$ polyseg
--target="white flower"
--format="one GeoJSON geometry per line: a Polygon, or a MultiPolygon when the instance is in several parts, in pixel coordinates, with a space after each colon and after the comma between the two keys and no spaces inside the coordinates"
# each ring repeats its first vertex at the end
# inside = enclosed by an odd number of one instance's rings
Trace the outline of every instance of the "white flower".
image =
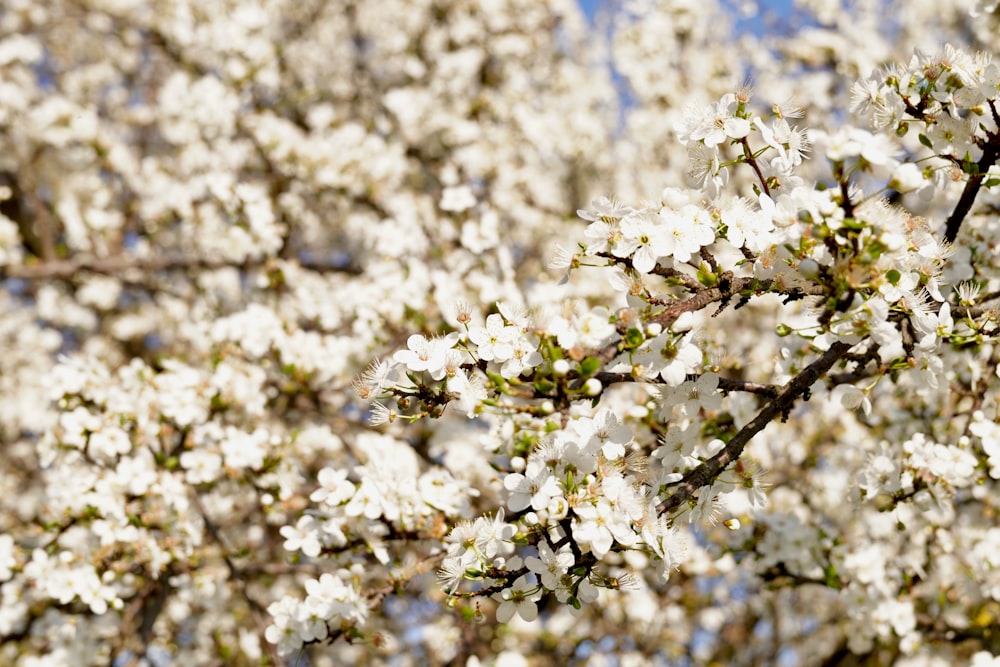
{"type": "Polygon", "coordinates": [[[681,414],[688,417],[695,417],[702,408],[709,410],[715,410],[721,407],[722,401],[722,394],[718,392],[719,377],[717,373],[709,372],[700,375],[696,381],[692,382],[686,381],[675,387],[662,390],[661,395],[661,414],[670,415],[670,409],[677,405],[681,405],[681,414]]]}
{"type": "Polygon", "coordinates": [[[689,204],[678,210],[665,207],[660,209],[658,216],[662,227],[665,240],[662,254],[672,256],[676,261],[686,262],[694,255],[698,254],[702,247],[709,245],[715,241],[715,226],[708,212],[697,206],[689,204]]]}
{"type": "Polygon", "coordinates": [[[722,166],[720,150],[715,146],[707,146],[701,143],[693,143],[688,146],[688,174],[698,187],[702,188],[710,199],[716,199],[724,187],[729,183],[729,167],[722,166]]]}
{"type": "Polygon", "coordinates": [[[758,253],[764,250],[771,240],[771,234],[774,229],[774,224],[770,215],[762,210],[752,211],[746,199],[738,198],[728,203],[721,211],[721,220],[726,226],[726,237],[735,247],[739,248],[744,246],[752,252],[758,253]]]}
{"type": "Polygon", "coordinates": [[[461,335],[455,332],[443,337],[428,339],[422,335],[416,334],[410,336],[407,341],[408,350],[399,350],[393,356],[394,361],[403,365],[410,371],[415,372],[427,371],[434,380],[444,379],[447,360],[447,352],[458,340],[461,335]]]}
{"type": "Polygon", "coordinates": [[[571,425],[572,430],[579,434],[584,443],[584,451],[596,453],[599,449],[606,459],[618,459],[625,455],[625,447],[633,438],[633,433],[627,425],[620,423],[616,414],[607,408],[603,408],[591,419],[585,418],[573,421],[571,425]]]}
{"type": "Polygon", "coordinates": [[[439,584],[449,595],[454,593],[466,576],[466,571],[470,565],[476,562],[474,554],[469,558],[465,558],[463,553],[463,556],[450,556],[444,559],[440,568],[437,573],[437,579],[439,584]]]}
{"type": "Polygon", "coordinates": [[[487,399],[488,393],[485,384],[480,375],[468,376],[464,370],[459,369],[453,374],[449,374],[447,382],[447,389],[456,399],[459,408],[469,419],[473,417],[483,401],[487,399]]]}
{"type": "Polygon", "coordinates": [[[667,574],[671,570],[679,567],[687,552],[687,544],[680,534],[667,518],[661,516],[657,516],[644,522],[641,531],[642,540],[664,564],[664,570],[667,574]]]}
{"type": "Polygon", "coordinates": [[[303,639],[300,634],[300,627],[298,622],[300,602],[290,596],[286,596],[268,606],[267,611],[272,617],[274,622],[265,629],[265,639],[269,642],[276,645],[279,655],[287,656],[299,650],[303,644],[303,639]]]}
{"type": "Polygon", "coordinates": [[[17,562],[15,555],[15,545],[13,537],[7,534],[2,534],[0,537],[0,582],[8,580],[12,575],[12,568],[16,567],[17,562]]]}
{"type": "Polygon", "coordinates": [[[378,394],[383,390],[391,386],[395,380],[395,370],[387,361],[373,360],[366,369],[354,382],[354,386],[359,395],[363,398],[367,398],[372,394],[378,394]]]}
{"type": "Polygon", "coordinates": [[[506,361],[514,356],[514,341],[519,337],[520,333],[517,328],[507,325],[500,314],[495,313],[488,316],[484,327],[473,327],[469,329],[468,335],[469,341],[477,345],[477,356],[482,360],[506,361]]]}
{"type": "Polygon", "coordinates": [[[658,336],[644,343],[633,361],[642,366],[644,377],[660,376],[669,386],[676,386],[684,382],[687,374],[694,371],[702,362],[702,351],[690,341],[690,335],[686,335],[679,340],[668,330],[658,336]]]}
{"type": "Polygon", "coordinates": [[[477,202],[476,197],[468,186],[464,185],[460,186],[444,188],[439,205],[442,211],[455,212],[461,212],[469,209],[475,206],[477,202]]]}
{"type": "Polygon", "coordinates": [[[396,412],[379,401],[374,401],[370,407],[369,424],[376,426],[392,423],[397,416],[396,412]]]}
{"type": "Polygon", "coordinates": [[[593,200],[591,204],[593,208],[592,210],[578,210],[577,213],[580,218],[589,221],[605,220],[610,222],[619,220],[633,211],[631,207],[625,205],[606,197],[600,197],[593,200]]]}
{"type": "Polygon", "coordinates": [[[513,340],[513,348],[510,358],[502,364],[500,372],[502,377],[510,379],[516,377],[522,373],[540,364],[544,360],[538,349],[538,339],[533,335],[518,333],[513,340]]]}
{"type": "Polygon", "coordinates": [[[339,505],[351,498],[355,491],[355,485],[347,480],[348,471],[344,469],[336,470],[328,467],[320,470],[317,476],[320,487],[310,495],[310,501],[318,503],[324,503],[331,507],[339,505]]]}
{"type": "Polygon", "coordinates": [[[533,510],[538,511],[545,509],[553,498],[562,495],[562,491],[558,482],[544,462],[532,457],[528,462],[524,473],[511,473],[504,478],[504,486],[511,494],[507,504],[509,509],[513,512],[518,512],[530,506],[533,510]]]}
{"type": "Polygon", "coordinates": [[[831,400],[839,400],[842,406],[848,409],[856,409],[861,408],[865,416],[869,416],[871,412],[871,403],[865,392],[852,385],[841,384],[835,387],[831,394],[831,400]]]}
{"type": "Polygon", "coordinates": [[[585,237],[591,241],[587,244],[586,254],[592,255],[610,251],[617,242],[620,235],[619,222],[623,217],[631,213],[634,209],[602,196],[592,202],[593,210],[577,210],[578,216],[585,220],[591,221],[584,233],[585,237]]]}
{"type": "Polygon", "coordinates": [[[621,241],[615,245],[612,251],[615,256],[622,257],[631,257],[633,266],[639,273],[648,273],[652,271],[660,257],[669,252],[670,246],[665,234],[666,229],[661,226],[653,211],[643,210],[629,215],[622,220],[620,225],[621,241]]]}
{"type": "Polygon", "coordinates": [[[217,452],[205,449],[183,452],[179,458],[180,465],[185,471],[185,480],[191,484],[199,484],[214,481],[222,472],[222,457],[217,452]]]}
{"type": "Polygon", "coordinates": [[[546,541],[540,541],[538,545],[538,557],[529,557],[525,559],[525,565],[533,572],[539,576],[542,586],[553,591],[560,587],[562,578],[567,572],[569,567],[573,565],[574,559],[568,546],[564,546],[557,552],[553,551],[546,541]]]}
{"type": "Polygon", "coordinates": [[[478,518],[473,525],[475,532],[475,542],[477,547],[484,556],[491,559],[497,555],[505,544],[509,544],[517,531],[515,525],[504,522],[504,511],[501,507],[492,518],[482,517],[478,518]]]}
{"type": "Polygon", "coordinates": [[[91,434],[88,441],[88,452],[96,458],[103,460],[113,460],[120,456],[128,453],[132,447],[132,443],[127,433],[120,428],[109,424],[105,424],[91,434]]]}
{"type": "Polygon", "coordinates": [[[340,578],[328,573],[324,573],[317,579],[306,580],[305,587],[308,594],[305,605],[316,613],[319,618],[325,621],[337,617],[352,618],[356,613],[356,609],[360,601],[358,594],[353,588],[345,584],[340,578]]]}
{"type": "Polygon", "coordinates": [[[1000,656],[995,656],[990,652],[985,650],[981,650],[972,655],[969,663],[969,667],[1000,667],[1000,656]]]}
{"type": "Polygon", "coordinates": [[[537,618],[538,610],[535,602],[541,598],[542,593],[538,586],[528,582],[525,576],[521,576],[514,582],[512,586],[499,593],[493,595],[494,599],[501,601],[496,612],[497,622],[506,623],[510,621],[516,612],[524,621],[532,621],[537,618]]]}
{"type": "Polygon", "coordinates": [[[689,109],[687,113],[689,118],[698,117],[694,122],[686,118],[678,129],[679,139],[683,144],[691,140],[702,141],[709,146],[717,145],[729,139],[740,139],[746,137],[750,131],[750,122],[746,119],[733,116],[738,107],[738,101],[734,93],[728,93],[704,110],[689,109]],[[688,131],[686,126],[691,127],[688,131]]]}
{"type": "Polygon", "coordinates": [[[285,539],[283,546],[288,551],[292,552],[301,550],[306,556],[317,557],[320,553],[322,548],[319,537],[319,527],[315,518],[306,514],[300,518],[295,526],[285,525],[278,531],[285,539]]]}
{"type": "Polygon", "coordinates": [[[103,583],[97,572],[90,567],[82,567],[73,569],[70,579],[74,591],[82,603],[86,604],[94,615],[104,614],[109,609],[109,602],[114,603],[116,599],[114,589],[103,583]]]}
{"type": "Polygon", "coordinates": [[[584,503],[572,508],[576,517],[573,526],[573,535],[579,542],[589,545],[591,551],[599,560],[607,554],[616,540],[624,546],[632,546],[637,540],[626,515],[612,506],[608,499],[600,497],[595,504],[584,503]]]}

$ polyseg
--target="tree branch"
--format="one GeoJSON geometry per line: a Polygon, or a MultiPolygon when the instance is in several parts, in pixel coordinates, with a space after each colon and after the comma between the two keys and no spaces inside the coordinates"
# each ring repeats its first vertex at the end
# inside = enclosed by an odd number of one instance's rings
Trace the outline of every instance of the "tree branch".
{"type": "Polygon", "coordinates": [[[658,323],[665,328],[669,328],[683,313],[698,311],[714,302],[728,300],[746,291],[750,291],[758,295],[766,293],[784,294],[788,299],[795,299],[807,296],[822,296],[827,293],[822,285],[812,285],[788,287],[775,280],[763,280],[753,277],[732,277],[713,287],[705,287],[690,297],[668,306],[649,321],[658,323]]]}
{"type": "MultiPolygon", "coordinates": [[[[118,277],[126,282],[144,282],[128,278],[127,273],[136,272],[144,275],[162,271],[179,271],[191,269],[209,270],[230,267],[245,270],[262,267],[275,260],[270,257],[235,262],[201,257],[180,255],[139,259],[122,255],[112,257],[77,260],[56,260],[29,264],[0,266],[0,280],[15,278],[23,280],[67,280],[86,272],[118,277]]],[[[297,260],[292,260],[302,267],[314,271],[357,275],[362,272],[352,265],[342,266],[318,260],[297,260]]]]}
{"type": "Polygon", "coordinates": [[[945,241],[952,244],[956,239],[962,223],[970,211],[977,197],[985,176],[990,168],[995,165],[1000,157],[1000,131],[996,134],[990,134],[982,156],[977,165],[977,173],[971,176],[966,184],[961,196],[952,213],[946,221],[945,241]]]}
{"type": "Polygon", "coordinates": [[[693,495],[698,489],[711,483],[722,470],[739,458],[748,442],[768,425],[777,418],[788,413],[796,400],[801,396],[839,360],[846,355],[852,345],[837,341],[827,351],[790,381],[785,386],[776,398],[768,403],[753,420],[744,426],[726,445],[721,451],[692,470],[688,471],[680,481],[675,483],[679,488],[657,506],[658,514],[663,514],[676,508],[693,495]]]}
{"type": "MultiPolygon", "coordinates": [[[[719,376],[718,390],[725,392],[743,392],[762,395],[771,398],[777,397],[782,387],[771,384],[759,383],[743,380],[728,378],[719,376]]],[[[593,376],[606,386],[621,383],[638,382],[656,385],[666,384],[667,383],[658,377],[648,378],[639,378],[627,373],[602,372],[593,376]]],[[[687,375],[687,381],[696,380],[701,375],[687,375]]]]}

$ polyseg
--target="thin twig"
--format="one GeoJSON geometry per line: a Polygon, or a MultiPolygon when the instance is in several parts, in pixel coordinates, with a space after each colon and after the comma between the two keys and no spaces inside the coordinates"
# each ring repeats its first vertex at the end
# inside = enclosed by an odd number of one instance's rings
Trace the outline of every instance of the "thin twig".
{"type": "MultiPolygon", "coordinates": [[[[185,255],[143,258],[135,258],[123,255],[109,257],[75,260],[56,260],[29,264],[0,266],[0,280],[13,278],[28,280],[70,279],[82,273],[91,273],[118,277],[128,282],[135,282],[139,279],[127,275],[134,272],[143,275],[165,271],[179,271],[193,269],[209,270],[230,267],[246,270],[263,267],[276,260],[272,258],[250,259],[239,262],[185,255]]],[[[305,269],[322,272],[357,274],[361,272],[356,267],[335,265],[329,262],[297,259],[293,261],[305,269]]]]}
{"type": "Polygon", "coordinates": [[[788,414],[797,399],[804,395],[814,383],[822,377],[839,360],[846,355],[852,345],[838,341],[832,344],[830,348],[815,361],[803,370],[785,386],[777,397],[766,405],[753,420],[744,426],[726,445],[720,452],[690,471],[676,484],[677,490],[659,504],[657,509],[659,514],[670,512],[687,500],[699,489],[709,484],[729,465],[738,459],[747,443],[775,419],[788,414]]]}

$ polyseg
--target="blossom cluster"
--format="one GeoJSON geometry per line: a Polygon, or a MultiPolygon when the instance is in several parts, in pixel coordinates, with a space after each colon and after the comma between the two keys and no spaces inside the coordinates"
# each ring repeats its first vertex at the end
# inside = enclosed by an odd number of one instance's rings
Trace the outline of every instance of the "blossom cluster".
{"type": "MultiPolygon", "coordinates": [[[[663,578],[684,563],[687,541],[674,522],[685,511],[692,522],[713,521],[745,502],[758,512],[768,506],[759,469],[738,458],[746,442],[762,428],[754,424],[785,396],[802,397],[841,359],[844,380],[829,380],[836,404],[872,414],[871,394],[884,378],[888,385],[907,372],[920,376],[924,396],[940,390],[946,381],[940,348],[990,331],[988,318],[955,326],[942,272],[951,250],[924,221],[870,194],[851,179],[871,164],[888,166],[887,179],[904,165],[871,135],[829,136],[791,128],[777,105],[770,125],[749,110],[749,89],[743,88],[678,124],[679,139],[688,148],[701,194],[667,187],[657,203],[632,206],[603,197],[578,214],[587,224],[579,255],[564,254],[556,265],[574,269],[600,258],[624,306],[614,313],[591,308],[588,325],[541,311],[534,318],[502,304],[478,326],[466,310],[457,317],[461,329],[436,338],[415,336],[388,362],[379,362],[357,382],[363,396],[378,394],[396,405],[375,404],[375,423],[440,416],[453,400],[469,418],[492,412],[512,417],[514,434],[495,449],[506,495],[506,510],[457,525],[451,532],[438,578],[447,594],[460,598],[490,596],[497,602],[497,620],[536,619],[540,599],[547,594],[576,609],[597,599],[598,588],[619,588],[627,578],[606,575],[612,553],[638,551],[651,556],[663,578]],[[779,384],[757,388],[721,375],[697,333],[699,311],[719,303],[716,315],[735,299],[741,306],[765,294],[780,294],[786,302],[809,300],[814,308],[775,328],[780,338],[795,334],[803,343],[779,370],[779,384]],[[814,134],[816,148],[828,159],[837,188],[808,188],[795,174],[814,134]],[[755,419],[732,420],[738,392],[759,392],[771,398],[755,419]],[[752,197],[727,194],[728,168],[740,164],[753,171],[752,197]],[[635,391],[625,411],[615,390],[620,383],[635,391]],[[742,149],[724,166],[721,156],[730,145],[742,149]],[[815,370],[815,375],[792,396],[794,385],[815,370]],[[862,389],[850,382],[866,377],[873,381],[862,389]]],[[[977,458],[965,448],[930,442],[917,433],[895,455],[879,454],[857,484],[862,496],[890,498],[893,504],[914,501],[918,506],[974,483],[977,458]],[[910,472],[900,477],[899,455],[910,472]]],[[[863,638],[899,636],[910,653],[919,647],[911,605],[884,600],[854,619],[892,619],[856,635],[855,648],[863,651],[863,638]]],[[[763,542],[761,568],[788,567],[793,552],[771,561],[763,542]]],[[[762,516],[769,536],[788,534],[792,526],[762,516]]],[[[868,575],[859,574],[843,598],[865,594],[868,575]]],[[[844,559],[844,578],[869,555],[844,559]]],[[[724,525],[739,531],[741,522],[732,515],[724,525]]],[[[971,303],[976,295],[966,289],[959,303],[971,303]]]]}
{"type": "Polygon", "coordinates": [[[790,17],[762,3],[672,0],[613,2],[589,18],[575,0],[356,0],[336,9],[323,2],[155,3],[10,0],[0,19],[0,445],[0,665],[398,665],[666,664],[831,663],[850,653],[865,664],[991,664],[1000,591],[995,499],[1000,490],[998,176],[996,0],[876,0],[851,4],[798,0],[790,17]]]}

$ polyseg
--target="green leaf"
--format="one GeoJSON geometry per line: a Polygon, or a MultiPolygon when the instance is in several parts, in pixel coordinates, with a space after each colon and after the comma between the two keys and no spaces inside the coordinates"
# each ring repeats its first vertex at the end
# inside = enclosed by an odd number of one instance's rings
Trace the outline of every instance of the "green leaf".
{"type": "Polygon", "coordinates": [[[555,389],[556,385],[548,379],[543,378],[535,381],[534,386],[537,392],[542,395],[550,395],[555,389]]]}
{"type": "Polygon", "coordinates": [[[931,140],[925,135],[922,133],[918,135],[918,137],[921,144],[930,149],[934,149],[931,140]]]}
{"type": "Polygon", "coordinates": [[[706,263],[702,262],[699,267],[696,276],[697,280],[703,285],[707,287],[715,287],[719,281],[719,277],[712,271],[710,266],[706,263]]]}
{"type": "Polygon", "coordinates": [[[598,371],[601,365],[601,360],[595,357],[585,357],[580,363],[580,375],[584,378],[588,378],[598,371]]]}
{"type": "Polygon", "coordinates": [[[975,176],[979,174],[979,165],[975,162],[970,154],[967,152],[962,161],[962,168],[963,172],[971,176],[975,176]]]}
{"type": "Polygon", "coordinates": [[[632,349],[636,348],[644,342],[645,336],[643,332],[638,328],[632,327],[627,330],[624,338],[627,349],[632,349]]]}
{"type": "Polygon", "coordinates": [[[834,589],[839,590],[841,587],[838,574],[835,566],[831,564],[824,569],[824,578],[827,586],[834,589]]]}

